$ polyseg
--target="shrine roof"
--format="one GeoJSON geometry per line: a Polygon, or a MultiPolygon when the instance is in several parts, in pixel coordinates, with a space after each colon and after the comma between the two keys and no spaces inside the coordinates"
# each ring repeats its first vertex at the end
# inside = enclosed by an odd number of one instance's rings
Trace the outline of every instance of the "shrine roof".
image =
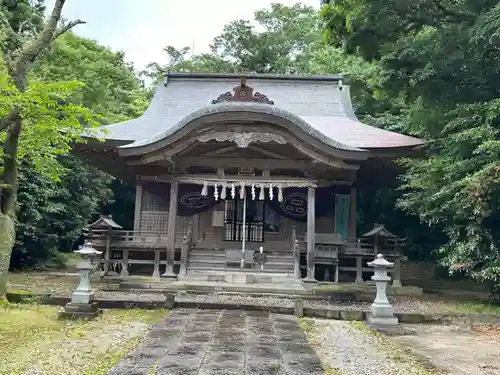
{"type": "Polygon", "coordinates": [[[262,113],[283,118],[296,125],[311,136],[332,147],[350,151],[363,151],[363,149],[384,149],[409,148],[422,145],[424,141],[420,139],[381,129],[360,122],[354,114],[348,86],[342,85],[342,76],[310,76],[251,74],[176,73],[170,71],[165,78],[165,82],[158,86],[150,105],[143,115],[138,118],[106,126],[107,132],[105,139],[124,141],[128,143],[120,148],[130,148],[146,146],[167,138],[183,128],[195,118],[214,113],[227,112],[230,121],[230,112],[247,112],[262,113]],[[245,100],[231,100],[232,91],[240,86],[240,77],[245,77],[241,87],[247,87],[252,97],[245,100]]]}

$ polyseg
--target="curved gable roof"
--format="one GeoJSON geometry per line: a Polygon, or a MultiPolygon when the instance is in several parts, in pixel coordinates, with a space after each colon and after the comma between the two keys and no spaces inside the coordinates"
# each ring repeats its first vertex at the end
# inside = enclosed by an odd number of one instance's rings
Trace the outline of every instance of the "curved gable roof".
{"type": "Polygon", "coordinates": [[[170,136],[198,117],[220,112],[231,112],[242,111],[268,114],[282,118],[294,124],[303,131],[330,147],[348,151],[362,151],[359,149],[390,148],[405,148],[423,145],[422,140],[377,128],[361,123],[356,117],[353,110],[348,86],[342,86],[340,77],[309,77],[270,75],[256,75],[246,74],[247,85],[271,99],[275,104],[248,102],[225,102],[218,104],[209,104],[225,93],[232,91],[234,87],[238,86],[241,75],[226,74],[169,73],[166,77],[166,82],[158,87],[150,105],[143,115],[136,119],[106,126],[107,132],[104,138],[131,142],[121,148],[125,150],[152,144],[170,136]]]}

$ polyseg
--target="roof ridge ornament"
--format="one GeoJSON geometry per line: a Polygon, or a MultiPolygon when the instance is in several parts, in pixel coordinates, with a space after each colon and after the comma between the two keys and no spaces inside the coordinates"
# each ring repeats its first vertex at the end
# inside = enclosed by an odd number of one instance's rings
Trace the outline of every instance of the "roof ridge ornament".
{"type": "Polygon", "coordinates": [[[253,93],[253,88],[246,85],[246,78],[242,77],[240,80],[240,85],[235,87],[233,90],[234,94],[232,94],[229,91],[220,95],[216,100],[212,100],[212,104],[217,104],[222,103],[228,101],[233,101],[254,102],[267,104],[274,105],[274,101],[270,100],[267,96],[258,92],[253,93]]]}

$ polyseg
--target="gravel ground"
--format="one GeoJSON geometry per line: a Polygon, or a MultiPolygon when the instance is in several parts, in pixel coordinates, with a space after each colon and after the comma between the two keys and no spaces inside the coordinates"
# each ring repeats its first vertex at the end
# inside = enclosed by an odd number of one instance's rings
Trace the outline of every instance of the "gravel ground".
{"type": "Polygon", "coordinates": [[[95,297],[104,299],[108,299],[132,301],[151,301],[155,302],[159,301],[160,302],[165,301],[165,297],[159,293],[139,293],[111,292],[95,291],[95,297]]]}
{"type": "Polygon", "coordinates": [[[376,337],[371,334],[361,331],[349,325],[349,323],[338,321],[312,320],[314,323],[314,327],[308,334],[312,345],[316,350],[323,362],[325,367],[336,370],[343,375],[417,375],[421,373],[419,368],[402,362],[396,362],[388,357],[381,348],[376,337]]]}
{"type": "MultiPolygon", "coordinates": [[[[185,301],[210,302],[244,304],[251,304],[269,306],[275,306],[294,307],[294,299],[285,297],[265,296],[260,297],[232,294],[211,293],[209,294],[193,294],[183,293],[179,295],[179,299],[185,301]]],[[[439,301],[428,301],[420,299],[408,297],[396,297],[393,302],[394,309],[398,312],[408,312],[431,313],[442,312],[446,311],[446,306],[439,301]]],[[[356,309],[368,310],[371,302],[347,302],[324,300],[304,300],[305,307],[314,308],[358,310],[356,309]]],[[[118,292],[96,292],[96,297],[103,298],[111,298],[119,300],[152,301],[164,301],[164,296],[158,293],[140,293],[118,292]]]]}

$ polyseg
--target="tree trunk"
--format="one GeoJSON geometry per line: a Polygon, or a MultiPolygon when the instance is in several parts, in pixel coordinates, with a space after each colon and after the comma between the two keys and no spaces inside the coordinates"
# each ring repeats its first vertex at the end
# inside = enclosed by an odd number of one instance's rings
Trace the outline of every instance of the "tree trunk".
{"type": "Polygon", "coordinates": [[[8,272],[10,264],[12,249],[14,245],[15,237],[15,226],[14,221],[10,215],[0,214],[0,304],[5,297],[6,291],[6,287],[8,272]]]}
{"type": "MultiPolygon", "coordinates": [[[[0,182],[5,186],[0,189],[0,301],[5,300],[7,277],[12,251],[15,241],[15,223],[18,187],[18,170],[17,155],[22,126],[22,119],[18,108],[14,108],[5,119],[0,119],[0,131],[6,131],[6,137],[3,146],[3,174],[0,178],[0,182]]],[[[17,89],[21,92],[25,92],[28,74],[33,64],[44,50],[48,48],[54,40],[77,25],[85,22],[79,20],[72,21],[58,29],[58,24],[61,18],[62,10],[66,0],[56,0],[49,18],[43,30],[32,41],[24,43],[20,51],[3,51],[5,65],[9,74],[17,89]]],[[[13,30],[4,12],[0,9],[0,25],[6,33],[8,38],[14,40],[20,40],[21,36],[13,30]]]]}
{"type": "Polygon", "coordinates": [[[14,219],[17,200],[18,184],[18,167],[17,156],[19,140],[22,126],[22,120],[17,111],[14,109],[8,117],[11,121],[8,127],[6,138],[3,147],[3,183],[7,186],[1,189],[0,206],[0,301],[5,298],[8,269],[9,270],[11,256],[15,240],[15,224],[14,219]]]}

